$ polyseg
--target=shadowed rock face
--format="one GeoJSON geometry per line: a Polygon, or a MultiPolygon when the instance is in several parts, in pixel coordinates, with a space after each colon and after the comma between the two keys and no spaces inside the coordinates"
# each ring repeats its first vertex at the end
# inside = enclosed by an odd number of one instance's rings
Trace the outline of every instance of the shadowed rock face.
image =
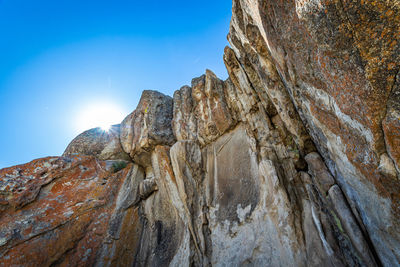
{"type": "Polygon", "coordinates": [[[95,129],[89,130],[73,140],[62,157],[40,159],[27,164],[0,170],[0,265],[19,266],[265,266],[400,266],[399,157],[400,146],[399,113],[400,1],[394,1],[234,0],[229,40],[232,48],[226,47],[223,58],[230,78],[225,81],[220,80],[210,71],[175,92],[173,98],[154,91],[144,91],[137,108],[106,136],[95,129]],[[135,162],[118,166],[120,158],[135,162]]]}

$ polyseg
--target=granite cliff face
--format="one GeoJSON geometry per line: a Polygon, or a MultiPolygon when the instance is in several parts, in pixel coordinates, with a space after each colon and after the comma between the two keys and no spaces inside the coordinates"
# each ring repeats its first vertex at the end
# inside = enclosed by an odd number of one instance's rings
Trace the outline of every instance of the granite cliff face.
{"type": "Polygon", "coordinates": [[[400,42],[400,2],[396,0],[359,1],[279,0],[234,0],[229,42],[223,58],[230,77],[223,82],[210,71],[175,92],[173,98],[154,91],[144,91],[137,108],[109,132],[93,129],[78,136],[68,147],[63,156],[35,160],[30,163],[0,170],[0,265],[11,266],[332,266],[400,266],[400,42]]]}

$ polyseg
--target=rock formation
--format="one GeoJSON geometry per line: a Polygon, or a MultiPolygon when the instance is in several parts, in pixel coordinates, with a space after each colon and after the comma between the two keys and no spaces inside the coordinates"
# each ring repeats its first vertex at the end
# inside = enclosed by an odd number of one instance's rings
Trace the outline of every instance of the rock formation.
{"type": "Polygon", "coordinates": [[[226,47],[223,58],[230,77],[223,82],[210,71],[175,92],[173,98],[154,91],[144,91],[136,110],[110,132],[93,129],[81,134],[70,144],[62,157],[44,158],[0,171],[0,265],[9,266],[327,266],[400,266],[400,39],[400,1],[388,1],[234,0],[232,21],[228,37],[231,47],[226,47]]]}
{"type": "Polygon", "coordinates": [[[94,156],[98,159],[103,160],[125,160],[129,161],[131,160],[128,153],[123,150],[120,139],[120,124],[111,126],[109,130],[105,131],[100,128],[96,128],[88,130],[77,136],[68,146],[63,154],[64,157],[67,157],[81,154],[94,156]]]}

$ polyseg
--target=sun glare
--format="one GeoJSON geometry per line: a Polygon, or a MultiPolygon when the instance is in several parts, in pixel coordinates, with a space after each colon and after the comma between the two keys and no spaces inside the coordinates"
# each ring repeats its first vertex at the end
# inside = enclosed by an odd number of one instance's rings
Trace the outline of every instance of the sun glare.
{"type": "Polygon", "coordinates": [[[104,131],[109,131],[109,130],[111,127],[111,125],[101,125],[100,128],[104,131]]]}
{"type": "Polygon", "coordinates": [[[98,103],[89,105],[81,111],[77,120],[77,126],[79,133],[89,129],[94,128],[100,127],[103,131],[108,131],[112,125],[120,123],[124,118],[127,114],[120,108],[116,105],[109,103],[98,103]]]}

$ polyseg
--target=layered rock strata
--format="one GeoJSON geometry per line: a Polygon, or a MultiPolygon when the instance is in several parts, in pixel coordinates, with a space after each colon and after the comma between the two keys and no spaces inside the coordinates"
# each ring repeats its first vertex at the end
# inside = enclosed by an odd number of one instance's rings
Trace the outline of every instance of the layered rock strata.
{"type": "Polygon", "coordinates": [[[62,157],[46,158],[0,171],[0,265],[12,266],[243,266],[400,266],[399,195],[400,190],[399,159],[399,67],[400,5],[398,1],[318,1],[234,0],[229,39],[231,46],[226,48],[223,58],[230,77],[223,82],[210,71],[175,92],[173,98],[154,91],[144,91],[136,110],[110,132],[92,129],[75,138],[62,157]]]}
{"type": "MultiPolygon", "coordinates": [[[[379,259],[383,265],[389,266],[398,265],[400,260],[400,234],[398,230],[400,221],[400,190],[398,160],[399,142],[399,116],[398,79],[400,52],[400,1],[284,1],[243,1],[233,2],[233,15],[229,39],[236,56],[253,84],[263,83],[263,87],[272,88],[268,84],[273,76],[284,85],[285,90],[279,90],[292,102],[330,171],[343,191],[358,221],[364,228],[379,259]]],[[[277,99],[274,104],[284,111],[287,101],[277,99]]]]}

